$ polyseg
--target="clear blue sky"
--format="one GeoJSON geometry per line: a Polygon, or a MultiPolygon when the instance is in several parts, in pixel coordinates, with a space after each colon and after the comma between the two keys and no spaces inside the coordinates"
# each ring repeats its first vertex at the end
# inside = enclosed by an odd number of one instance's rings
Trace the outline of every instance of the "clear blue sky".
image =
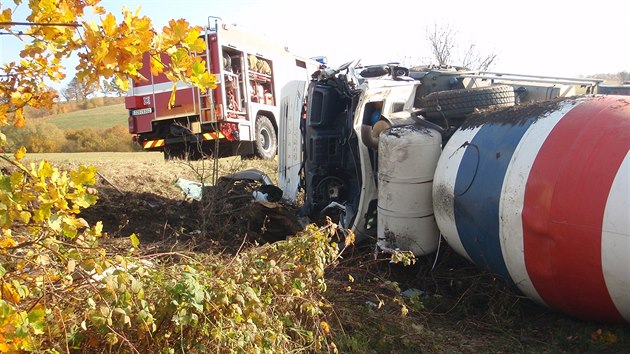
{"type": "MultiPolygon", "coordinates": [[[[360,57],[365,64],[399,61],[409,64],[427,63],[430,56],[426,44],[426,29],[434,24],[449,24],[457,30],[459,43],[475,43],[481,52],[497,52],[498,60],[492,69],[496,71],[563,76],[572,76],[630,71],[630,0],[601,0],[597,1],[539,0],[518,1],[492,0],[410,1],[392,0],[381,2],[332,0],[306,1],[272,0],[263,1],[240,0],[103,0],[102,5],[119,17],[123,5],[134,10],[138,7],[160,27],[172,18],[184,18],[194,24],[207,24],[207,16],[220,16],[226,21],[262,33],[287,45],[295,52],[304,56],[326,55],[333,66],[360,57]]],[[[13,58],[17,50],[14,40],[0,35],[0,61],[5,62],[13,58]]],[[[2,0],[2,7],[13,7],[13,1],[2,0]]]]}

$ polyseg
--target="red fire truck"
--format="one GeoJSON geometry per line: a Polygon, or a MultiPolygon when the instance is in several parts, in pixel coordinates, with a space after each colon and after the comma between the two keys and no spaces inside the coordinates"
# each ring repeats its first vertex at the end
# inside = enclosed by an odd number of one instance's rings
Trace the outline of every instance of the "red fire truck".
{"type": "Polygon", "coordinates": [[[168,104],[174,84],[163,75],[154,76],[150,73],[149,56],[145,56],[141,74],[149,80],[143,81],[134,81],[125,101],[129,114],[129,131],[145,150],[164,152],[165,158],[182,158],[197,159],[209,156],[257,155],[265,159],[273,159],[277,153],[278,135],[282,133],[282,121],[289,119],[299,119],[306,85],[312,73],[318,69],[319,62],[294,55],[285,47],[274,43],[265,37],[222,23],[219,18],[211,17],[202,36],[207,44],[207,50],[201,56],[208,66],[208,71],[216,75],[218,82],[216,88],[203,93],[198,89],[182,82],[177,83],[175,104],[169,109],[168,104]]]}

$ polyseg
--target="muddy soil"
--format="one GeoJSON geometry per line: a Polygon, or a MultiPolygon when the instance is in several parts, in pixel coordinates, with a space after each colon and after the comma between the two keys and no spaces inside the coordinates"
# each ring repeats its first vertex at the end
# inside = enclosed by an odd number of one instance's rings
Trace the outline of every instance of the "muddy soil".
{"type": "Polygon", "coordinates": [[[151,175],[142,174],[130,179],[129,172],[120,175],[119,169],[125,170],[124,166],[111,166],[99,174],[95,188],[99,193],[99,203],[81,212],[81,216],[91,224],[102,221],[105,239],[110,244],[117,244],[121,247],[128,243],[128,238],[132,233],[139,237],[143,252],[156,252],[181,248],[194,251],[235,251],[243,243],[261,243],[277,241],[295,233],[301,229],[293,206],[287,203],[256,201],[252,193],[262,188],[262,182],[253,180],[236,180],[220,178],[215,186],[206,186],[203,194],[204,198],[199,201],[193,199],[174,184],[180,176],[188,177],[190,181],[196,182],[186,169],[174,163],[165,163],[161,171],[154,171],[151,175]]]}

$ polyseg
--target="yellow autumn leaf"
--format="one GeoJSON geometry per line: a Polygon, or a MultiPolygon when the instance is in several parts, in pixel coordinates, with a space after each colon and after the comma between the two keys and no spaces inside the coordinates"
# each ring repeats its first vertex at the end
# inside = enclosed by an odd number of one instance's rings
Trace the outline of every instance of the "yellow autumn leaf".
{"type": "Polygon", "coordinates": [[[4,234],[0,239],[0,249],[3,248],[9,248],[13,247],[18,244],[17,243],[13,238],[11,234],[10,229],[9,230],[5,230],[4,234]]]}
{"type": "Polygon", "coordinates": [[[177,85],[173,83],[172,90],[168,104],[168,109],[172,109],[172,108],[175,104],[176,95],[177,85]]]}
{"type": "Polygon", "coordinates": [[[135,16],[134,15],[128,7],[125,6],[124,5],[122,10],[124,23],[128,26],[131,27],[133,20],[135,16]]]}
{"type": "Polygon", "coordinates": [[[407,316],[409,311],[407,307],[405,306],[407,305],[402,304],[401,309],[401,317],[405,317],[407,316]]]}
{"type": "Polygon", "coordinates": [[[114,49],[108,49],[106,53],[101,62],[102,65],[106,68],[113,68],[117,67],[120,63],[120,61],[118,57],[118,52],[114,49]]]}
{"type": "Polygon", "coordinates": [[[350,245],[354,244],[355,240],[355,235],[353,231],[352,230],[348,230],[348,232],[346,236],[345,237],[344,243],[345,247],[349,247],[350,245]]]}
{"type": "Polygon", "coordinates": [[[103,226],[102,221],[99,221],[96,223],[97,224],[93,226],[92,231],[94,235],[100,236],[102,232],[103,226]]]}
{"type": "Polygon", "coordinates": [[[134,233],[129,236],[131,241],[132,247],[137,248],[139,246],[140,242],[140,241],[136,234],[134,233]]]}
{"type": "Polygon", "coordinates": [[[138,33],[141,38],[144,34],[149,33],[152,37],[151,24],[151,20],[147,17],[141,17],[136,19],[134,22],[133,27],[134,32],[138,33]]]}
{"type": "MultiPolygon", "coordinates": [[[[4,108],[6,108],[6,106],[2,107],[0,107],[0,126],[2,126],[7,125],[9,117],[9,116],[4,108]]],[[[6,136],[3,140],[3,144],[6,144],[6,136]]]]}
{"type": "Polygon", "coordinates": [[[150,68],[152,75],[157,76],[161,73],[162,73],[165,67],[163,63],[161,61],[159,56],[157,55],[152,55],[150,59],[150,68]]]}
{"type": "Polygon", "coordinates": [[[320,324],[320,326],[325,334],[325,335],[329,335],[330,333],[330,328],[327,322],[323,321],[321,321],[320,324]]]}
{"type": "Polygon", "coordinates": [[[17,106],[22,106],[28,103],[33,97],[33,95],[29,92],[22,92],[16,91],[11,94],[11,102],[17,106]]]}
{"type": "Polygon", "coordinates": [[[198,82],[200,87],[203,88],[208,88],[215,89],[217,86],[216,81],[216,76],[210,73],[206,72],[199,76],[198,82]]]}
{"type": "Polygon", "coordinates": [[[32,216],[30,212],[26,211],[21,211],[19,214],[19,218],[24,224],[28,224],[29,220],[30,222],[31,216],[32,216]]]}
{"type": "MultiPolygon", "coordinates": [[[[0,22],[12,22],[12,13],[11,9],[8,8],[0,12],[0,22]]],[[[6,29],[10,28],[10,25],[0,25],[0,28],[6,29]]]]}
{"type": "Polygon", "coordinates": [[[14,116],[14,120],[13,124],[15,128],[23,128],[25,125],[26,121],[25,117],[23,113],[23,108],[18,108],[20,109],[17,109],[14,116]]]}
{"type": "Polygon", "coordinates": [[[92,7],[93,5],[92,13],[99,15],[101,15],[105,14],[106,11],[105,8],[104,8],[100,6],[94,6],[96,4],[95,2],[91,2],[90,4],[92,7]]]}
{"type": "Polygon", "coordinates": [[[25,147],[23,146],[21,146],[14,154],[14,158],[19,161],[20,160],[26,155],[27,151],[25,147]]]}
{"type": "Polygon", "coordinates": [[[2,294],[2,298],[7,301],[14,304],[19,304],[21,300],[21,298],[19,294],[12,284],[3,281],[1,290],[2,294]]]}
{"type": "Polygon", "coordinates": [[[187,32],[189,31],[189,23],[183,19],[177,20],[169,20],[169,27],[164,27],[164,33],[172,39],[177,41],[181,41],[185,40],[187,32]]]}
{"type": "Polygon", "coordinates": [[[200,35],[200,30],[196,28],[192,28],[188,33],[184,41],[184,45],[192,52],[200,53],[206,50],[206,44],[203,39],[199,37],[200,35]]]}
{"type": "Polygon", "coordinates": [[[47,178],[52,176],[55,171],[54,170],[51,164],[46,160],[41,160],[38,166],[37,172],[36,174],[42,179],[47,178]]]}
{"type": "Polygon", "coordinates": [[[200,34],[200,30],[197,28],[190,28],[187,32],[184,40],[184,44],[189,46],[194,43],[197,38],[198,40],[198,38],[200,34]]]}
{"type": "Polygon", "coordinates": [[[339,351],[335,343],[333,342],[331,342],[329,346],[330,346],[330,352],[332,352],[334,354],[339,354],[339,351]]]}
{"type": "Polygon", "coordinates": [[[114,79],[117,86],[121,88],[121,90],[126,91],[129,89],[130,85],[130,81],[120,75],[116,75],[114,79]]]}
{"type": "Polygon", "coordinates": [[[96,183],[96,177],[97,171],[94,166],[85,166],[81,165],[77,171],[71,171],[70,175],[71,181],[71,186],[88,185],[92,185],[96,183]]]}
{"type": "Polygon", "coordinates": [[[117,31],[116,19],[114,15],[110,13],[109,12],[101,22],[104,34],[109,37],[113,37],[116,35],[117,31]]]}

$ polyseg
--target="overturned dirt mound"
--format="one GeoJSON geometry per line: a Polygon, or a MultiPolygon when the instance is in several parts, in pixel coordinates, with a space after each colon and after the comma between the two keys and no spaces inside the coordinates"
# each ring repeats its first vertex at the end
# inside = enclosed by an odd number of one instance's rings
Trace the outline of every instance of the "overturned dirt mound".
{"type": "Polygon", "coordinates": [[[216,186],[205,186],[202,201],[196,201],[186,197],[182,192],[181,198],[170,198],[149,192],[124,191],[102,183],[97,184],[100,200],[95,206],[82,211],[81,216],[91,224],[102,221],[106,238],[126,238],[134,233],[139,237],[144,249],[152,251],[179,248],[201,251],[207,250],[236,251],[243,242],[252,243],[260,243],[273,242],[294,234],[303,228],[297,221],[295,207],[279,201],[255,200],[254,191],[269,197],[272,186],[266,185],[254,180],[221,178],[216,186]]]}

